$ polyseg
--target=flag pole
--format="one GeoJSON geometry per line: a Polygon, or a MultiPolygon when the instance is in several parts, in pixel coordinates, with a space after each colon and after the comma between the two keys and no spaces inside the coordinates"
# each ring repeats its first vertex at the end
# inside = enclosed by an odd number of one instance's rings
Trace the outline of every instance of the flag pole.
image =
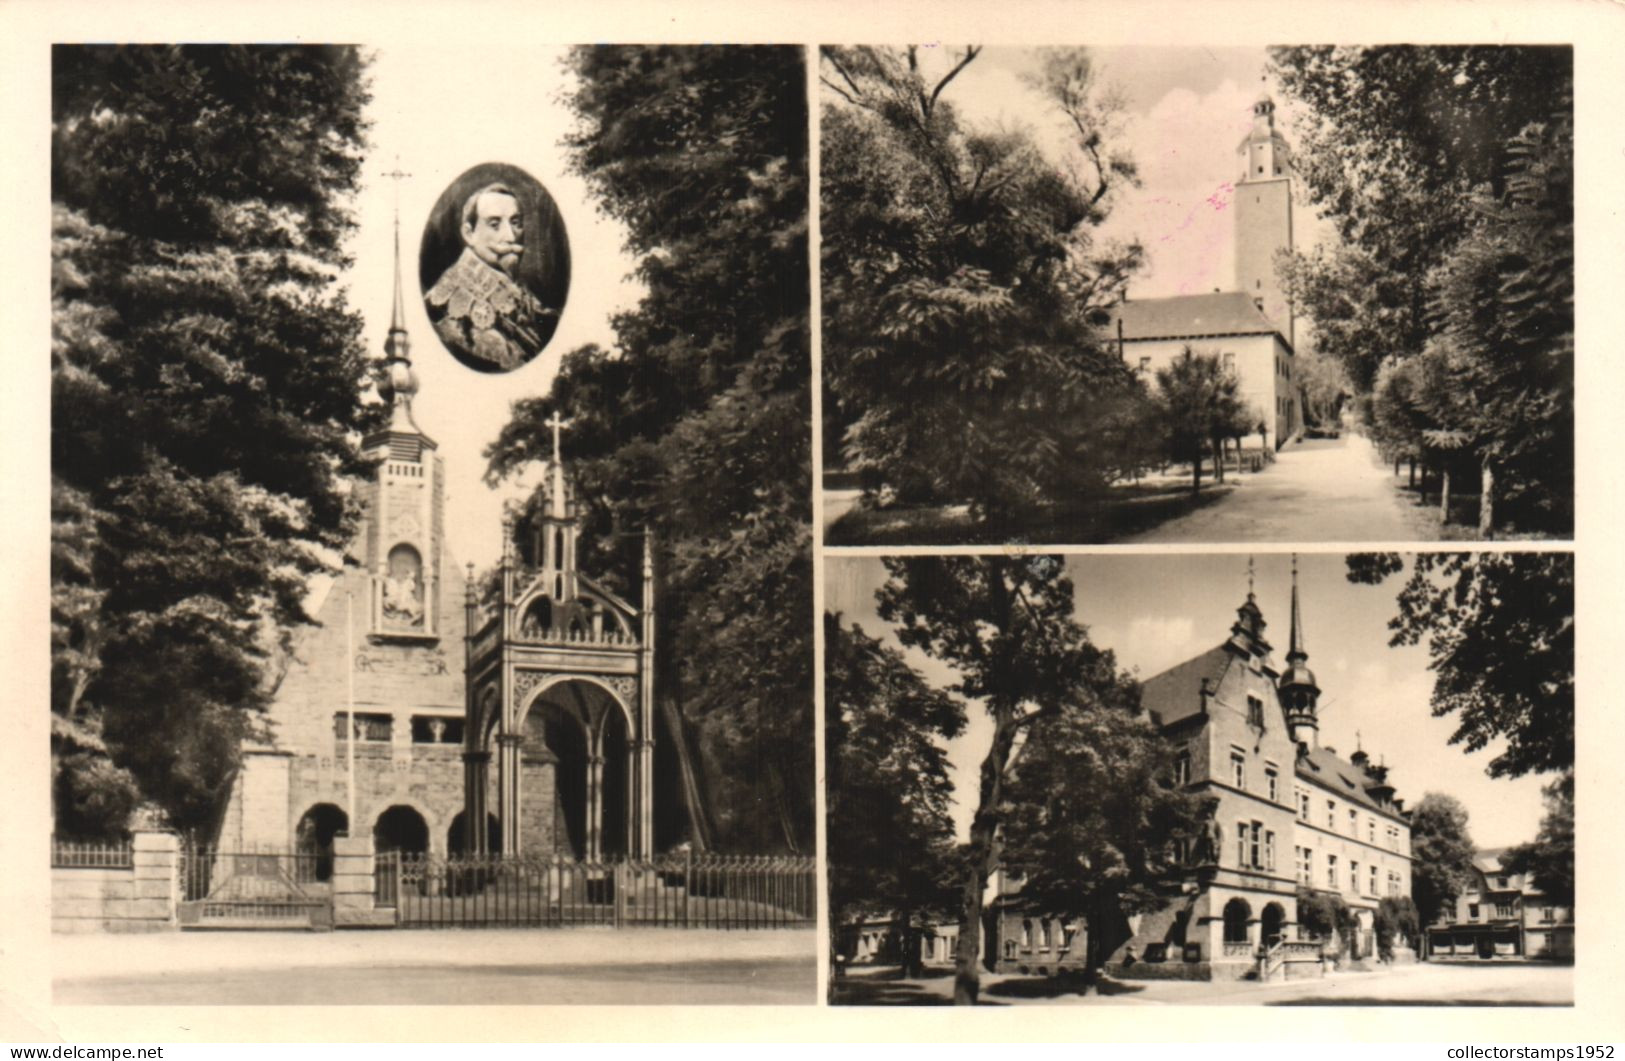
{"type": "Polygon", "coordinates": [[[347,592],[346,605],[346,656],[347,690],[346,728],[347,736],[347,801],[348,833],[352,836],[356,835],[356,789],[354,748],[356,737],[354,710],[355,700],[353,626],[353,592],[347,592]]]}

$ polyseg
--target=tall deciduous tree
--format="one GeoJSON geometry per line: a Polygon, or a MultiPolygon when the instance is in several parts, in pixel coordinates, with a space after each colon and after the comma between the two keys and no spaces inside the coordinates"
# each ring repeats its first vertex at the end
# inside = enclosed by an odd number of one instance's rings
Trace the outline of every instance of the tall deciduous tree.
{"type": "Polygon", "coordinates": [[[1452,911],[1455,899],[1471,884],[1474,872],[1474,846],[1470,835],[1468,812],[1459,800],[1446,794],[1428,792],[1411,811],[1412,871],[1412,897],[1423,924],[1430,924],[1452,911]]]}
{"type": "Polygon", "coordinates": [[[1272,49],[1272,67],[1287,92],[1305,104],[1296,164],[1316,208],[1336,224],[1342,244],[1295,260],[1287,270],[1288,285],[1305,314],[1314,319],[1321,348],[1341,360],[1361,394],[1372,394],[1382,361],[1429,357],[1437,365],[1411,380],[1409,411],[1377,410],[1391,420],[1421,414],[1426,444],[1420,454],[1443,468],[1464,463],[1480,473],[1479,532],[1487,538],[1503,524],[1553,534],[1571,528],[1573,455],[1572,50],[1565,47],[1482,46],[1272,49]]]}
{"type": "MultiPolygon", "coordinates": [[[[1419,553],[1398,596],[1398,614],[1390,621],[1391,645],[1413,645],[1426,638],[1435,679],[1431,702],[1434,716],[1456,715],[1458,728],[1450,740],[1476,752],[1498,738],[1506,740],[1506,749],[1492,759],[1487,770],[1491,777],[1519,777],[1528,773],[1572,770],[1574,757],[1574,562],[1570,553],[1488,553],[1419,553]]],[[[1396,554],[1353,554],[1348,559],[1349,581],[1376,585],[1405,566],[1396,554]]]]}
{"type": "Polygon", "coordinates": [[[636,574],[639,544],[612,533],[653,530],[661,582],[659,683],[666,710],[696,732],[715,842],[726,849],[812,851],[814,828],[811,590],[809,279],[807,273],[807,117],[802,50],[785,47],[582,47],[569,60],[578,84],[569,100],[582,122],[570,143],[575,163],[606,212],[621,221],[647,293],[636,308],[615,318],[616,349],[589,346],[567,353],[550,395],[516,402],[512,418],[487,452],[490,480],[501,480],[551,453],[550,415],[555,409],[573,421],[569,457],[586,510],[583,560],[603,571],[636,574]]]}
{"type": "Polygon", "coordinates": [[[1555,905],[1573,906],[1575,897],[1574,780],[1572,772],[1567,772],[1544,789],[1545,813],[1536,840],[1510,849],[1501,856],[1502,866],[1509,872],[1529,875],[1532,883],[1555,905]]]}
{"type": "Polygon", "coordinates": [[[1017,903],[1039,915],[1083,921],[1086,928],[1085,991],[1094,981],[1115,940],[1128,938],[1126,918],[1160,908],[1170,900],[1165,888],[1181,870],[1176,854],[1197,840],[1217,801],[1178,790],[1172,777],[1173,749],[1139,708],[1139,686],[1124,672],[1107,678],[1112,654],[1105,653],[1098,675],[1086,694],[1032,725],[1018,755],[1003,832],[1002,855],[1005,870],[1021,881],[1017,903]]]}
{"type": "Polygon", "coordinates": [[[878,594],[880,616],[897,624],[897,636],[904,645],[916,647],[951,666],[960,677],[948,691],[982,704],[993,722],[990,744],[979,768],[978,792],[959,890],[959,929],[955,991],[956,1004],[975,1004],[979,991],[979,959],[984,890],[999,860],[997,837],[1006,820],[1011,766],[1017,742],[1034,724],[1070,709],[1088,709],[1121,695],[1121,680],[1111,653],[1094,646],[1073,616],[1073,587],[1058,557],[964,557],[914,556],[885,560],[890,577],[878,594]]]}
{"type": "Polygon", "coordinates": [[[301,602],[310,576],[329,567],[352,529],[343,476],[360,471],[353,442],[368,421],[360,400],[366,381],[360,322],[338,285],[364,143],[364,62],[350,47],[58,47],[53,50],[52,149],[53,246],[52,269],[52,698],[57,826],[65,832],[115,833],[130,805],[146,798],[183,828],[207,827],[224,799],[242,737],[254,731],[268,691],[265,660],[307,616],[301,602]]]}
{"type": "Polygon", "coordinates": [[[918,49],[830,48],[823,49],[822,248],[827,459],[861,472],[874,497],[883,487],[905,500],[968,502],[975,514],[1014,517],[1057,502],[1086,500],[1143,461],[1145,401],[1142,385],[1100,338],[1108,311],[1142,257],[1139,246],[1099,247],[1092,234],[1118,191],[1137,181],[1133,163],[1112,145],[1118,110],[1085,51],[1071,49],[1048,51],[1031,83],[1049,101],[1074,140],[1067,165],[1051,164],[1030,133],[972,129],[951,104],[957,79],[981,54],[976,46],[954,51],[948,70],[930,77],[918,49]]]}
{"type": "Polygon", "coordinates": [[[954,913],[956,857],[951,813],[952,785],[944,742],[961,734],[967,721],[963,702],[932,686],[896,650],[865,634],[859,626],[842,627],[839,616],[825,614],[825,717],[827,852],[831,933],[860,918],[891,917],[898,933],[904,976],[919,972],[919,928],[954,913]]]}

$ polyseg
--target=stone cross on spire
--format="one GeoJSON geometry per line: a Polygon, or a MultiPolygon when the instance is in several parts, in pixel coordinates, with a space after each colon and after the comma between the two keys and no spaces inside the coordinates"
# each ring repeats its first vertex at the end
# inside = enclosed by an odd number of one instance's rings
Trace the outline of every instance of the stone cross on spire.
{"type": "Polygon", "coordinates": [[[570,424],[562,418],[556,408],[546,423],[552,428],[553,440],[553,456],[551,468],[551,516],[562,519],[566,517],[563,471],[561,448],[561,430],[570,424]]]}

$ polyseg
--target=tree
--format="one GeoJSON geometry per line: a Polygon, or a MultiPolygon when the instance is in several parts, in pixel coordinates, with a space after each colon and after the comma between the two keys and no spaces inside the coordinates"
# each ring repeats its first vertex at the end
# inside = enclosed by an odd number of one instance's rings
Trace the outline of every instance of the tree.
{"type": "Polygon", "coordinates": [[[919,928],[953,911],[956,866],[948,756],[942,742],[961,735],[966,722],[964,703],[930,685],[897,651],[866,635],[858,625],[843,628],[837,615],[825,613],[825,715],[827,850],[831,936],[847,924],[866,917],[889,916],[897,927],[905,977],[920,973],[919,928]]]}
{"type": "MultiPolygon", "coordinates": [[[[1390,621],[1391,645],[1414,645],[1426,636],[1435,679],[1431,702],[1434,716],[1457,715],[1458,726],[1450,742],[1464,744],[1468,752],[1484,749],[1494,740],[1504,739],[1507,747],[1490,761],[1487,771],[1491,777],[1519,777],[1528,773],[1572,770],[1574,760],[1574,563],[1570,553],[1486,553],[1417,553],[1411,573],[1398,595],[1399,613],[1390,621]]],[[[1376,585],[1405,566],[1396,554],[1353,554],[1348,559],[1349,581],[1376,585]]]]}
{"type": "Polygon", "coordinates": [[[1407,946],[1415,949],[1421,933],[1420,915],[1412,898],[1408,896],[1388,896],[1379,900],[1374,923],[1379,958],[1385,962],[1392,962],[1395,952],[1395,940],[1401,941],[1407,946]]]}
{"type": "Polygon", "coordinates": [[[1527,875],[1532,883],[1552,904],[1573,907],[1575,897],[1574,781],[1571,770],[1544,788],[1545,814],[1535,841],[1511,848],[1501,856],[1501,865],[1507,872],[1527,875]]]}
{"type": "Polygon", "coordinates": [[[1428,792],[1411,812],[1412,868],[1412,898],[1422,923],[1431,924],[1453,911],[1455,900],[1471,882],[1475,874],[1474,847],[1468,828],[1468,813],[1460,801],[1446,794],[1428,792]]]}
{"type": "Polygon", "coordinates": [[[1197,840],[1218,801],[1179,791],[1172,776],[1173,749],[1140,709],[1138,685],[1126,674],[1101,671],[1086,695],[1032,724],[1020,750],[1009,792],[1002,846],[1004,870],[1022,883],[1017,901],[1038,915],[1083,921],[1087,931],[1083,990],[1089,989],[1116,939],[1126,938],[1126,918],[1161,908],[1169,901],[1164,888],[1181,867],[1176,853],[1197,840]]]}
{"type": "Polygon", "coordinates": [[[1345,398],[1350,393],[1350,386],[1342,364],[1321,351],[1317,346],[1301,341],[1295,358],[1294,379],[1302,394],[1306,420],[1313,425],[1324,427],[1335,427],[1345,398]]]}
{"type": "Polygon", "coordinates": [[[486,452],[493,483],[551,454],[550,415],[556,410],[571,420],[569,460],[584,507],[583,564],[608,573],[620,589],[638,568],[638,530],[653,532],[660,579],[658,681],[664,716],[695,732],[708,803],[690,809],[717,846],[749,851],[811,851],[815,831],[811,527],[805,67],[799,49],[786,47],[583,47],[568,60],[578,83],[569,100],[583,124],[569,142],[574,162],[606,212],[623,222],[646,293],[636,308],[615,318],[616,349],[585,347],[566,353],[550,395],[516,402],[511,420],[486,452]]]}
{"type": "Polygon", "coordinates": [[[208,828],[227,795],[242,739],[254,733],[275,676],[268,665],[307,616],[302,603],[309,577],[332,568],[354,525],[344,479],[362,472],[354,441],[374,420],[361,401],[367,376],[358,317],[338,285],[364,144],[365,64],[355,47],[58,47],[53,50],[52,151],[52,702],[56,828],[83,836],[117,833],[137,800],[151,801],[179,828],[208,828]]]}
{"type": "Polygon", "coordinates": [[[1247,434],[1253,422],[1239,399],[1239,383],[1234,373],[1226,370],[1217,354],[1196,354],[1188,344],[1168,365],[1156,370],[1157,398],[1170,455],[1176,460],[1189,460],[1192,466],[1192,494],[1200,493],[1202,461],[1208,452],[1215,456],[1215,478],[1223,479],[1223,463],[1220,455],[1222,441],[1247,434]]]}
{"type": "Polygon", "coordinates": [[[1271,65],[1286,91],[1308,106],[1296,165],[1318,210],[1338,226],[1340,246],[1296,257],[1284,272],[1295,301],[1314,322],[1320,347],[1342,362],[1359,393],[1371,394],[1383,359],[1431,358],[1436,365],[1412,380],[1411,407],[1439,464],[1466,463],[1480,474],[1479,534],[1488,538],[1503,524],[1560,534],[1572,528],[1573,450],[1572,51],[1564,47],[1273,48],[1271,65]]]}
{"type": "Polygon", "coordinates": [[[1063,499],[1086,502],[1141,465],[1146,406],[1143,385],[1100,337],[1110,309],[1142,257],[1139,246],[1097,247],[1092,236],[1118,190],[1137,181],[1132,162],[1111,147],[1119,106],[1099,87],[1094,65],[1083,50],[1048,51],[1033,82],[1075,139],[1067,162],[1052,165],[1029,132],[968,129],[950,101],[955,80],[981,53],[975,46],[953,52],[951,69],[935,79],[925,74],[918,49],[825,47],[821,52],[821,79],[828,101],[823,108],[822,183],[825,408],[829,458],[862,473],[871,500],[889,491],[905,501],[968,502],[974,515],[1016,519],[1063,499]]]}
{"type": "Polygon", "coordinates": [[[1111,654],[1089,643],[1086,631],[1073,617],[1073,588],[1058,557],[970,557],[912,556],[886,559],[889,578],[877,594],[881,618],[897,624],[897,639],[948,664],[960,677],[947,691],[982,704],[993,722],[990,744],[980,766],[976,808],[971,822],[959,890],[960,927],[956,957],[955,1003],[974,1004],[979,991],[979,954],[984,892],[990,875],[999,864],[997,838],[1006,821],[1011,765],[1017,740],[1035,724],[1069,709],[1086,709],[1121,696],[1121,679],[1111,654]]]}

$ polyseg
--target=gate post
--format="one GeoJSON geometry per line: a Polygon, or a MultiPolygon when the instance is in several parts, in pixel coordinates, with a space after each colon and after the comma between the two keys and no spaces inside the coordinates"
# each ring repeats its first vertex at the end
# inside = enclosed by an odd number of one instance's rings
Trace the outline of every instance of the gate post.
{"type": "Polygon", "coordinates": [[[341,834],[334,837],[334,869],[332,881],[334,927],[393,927],[396,920],[396,911],[375,909],[374,900],[374,844],[371,835],[351,836],[341,834]]]}
{"type": "Polygon", "coordinates": [[[132,907],[145,928],[174,928],[177,924],[177,905],[179,893],[179,849],[177,835],[166,831],[136,831],[132,840],[132,874],[134,890],[132,907]]]}

